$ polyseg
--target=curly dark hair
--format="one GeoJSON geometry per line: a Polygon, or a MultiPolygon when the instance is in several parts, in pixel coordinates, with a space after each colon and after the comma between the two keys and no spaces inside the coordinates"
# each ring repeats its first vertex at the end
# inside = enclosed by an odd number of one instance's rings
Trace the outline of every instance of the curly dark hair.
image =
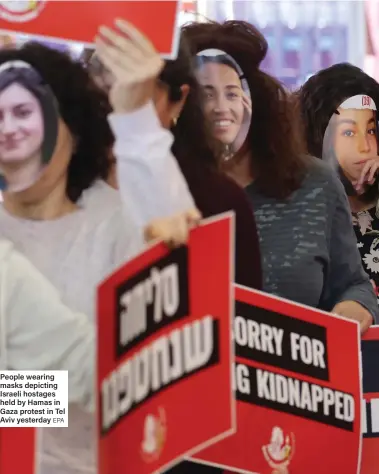
{"type": "Polygon", "coordinates": [[[180,101],[182,97],[181,86],[186,85],[190,86],[190,90],[177,123],[170,129],[174,136],[172,151],[182,168],[190,161],[195,160],[199,160],[211,167],[216,168],[216,159],[211,147],[212,137],[202,110],[202,95],[200,87],[195,76],[194,61],[186,40],[182,36],[180,41],[177,58],[174,60],[166,60],[165,65],[159,77],[160,82],[168,86],[169,98],[170,102],[176,102],[180,101]]]}
{"type": "Polygon", "coordinates": [[[257,176],[256,183],[262,193],[267,196],[279,199],[284,199],[301,186],[306,166],[306,161],[303,156],[304,148],[301,133],[293,103],[284,87],[272,77],[259,69],[261,63],[267,54],[268,46],[267,42],[261,33],[252,25],[246,22],[231,20],[221,24],[216,22],[200,23],[191,23],[183,27],[182,31],[185,37],[189,41],[193,55],[207,49],[217,49],[223,51],[234,59],[240,67],[249,88],[252,102],[252,119],[246,143],[251,150],[253,173],[257,176]]]}
{"type": "MultiPolygon", "coordinates": [[[[195,76],[195,59],[191,53],[185,38],[181,37],[178,54],[176,60],[167,60],[158,80],[158,87],[162,86],[168,94],[168,100],[173,104],[177,103],[183,98],[181,86],[186,85],[190,86],[189,92],[177,123],[171,126],[171,132],[174,136],[172,151],[176,158],[186,180],[197,207],[204,218],[220,214],[231,210],[235,212],[235,234],[236,250],[235,254],[236,282],[249,287],[261,289],[260,254],[254,217],[251,211],[251,206],[243,190],[219,170],[214,148],[213,138],[208,127],[208,123],[203,113],[202,100],[203,94],[195,76]]],[[[178,471],[186,471],[185,464],[181,463],[178,471]]]]}
{"type": "Polygon", "coordinates": [[[321,158],[322,154],[324,135],[332,115],[336,112],[339,106],[347,99],[356,95],[368,95],[373,99],[377,107],[379,107],[379,85],[375,80],[365,73],[359,68],[348,63],[340,63],[320,71],[316,74],[310,77],[295,94],[298,104],[303,123],[307,148],[309,153],[317,157],[321,158]]]}
{"type": "Polygon", "coordinates": [[[0,72],[0,93],[6,89],[11,85],[16,83],[28,90],[38,101],[40,105],[44,124],[44,137],[41,149],[41,157],[42,163],[48,163],[52,156],[56,146],[58,129],[58,110],[56,100],[48,84],[43,80],[38,72],[33,68],[14,65],[10,62],[8,68],[0,72]]]}
{"type": "Polygon", "coordinates": [[[105,93],[98,88],[81,63],[71,58],[68,53],[61,52],[35,42],[25,43],[21,48],[13,48],[0,50],[0,65],[8,61],[19,60],[27,62],[37,71],[50,87],[57,100],[60,116],[67,126],[75,140],[76,144],[68,170],[67,195],[74,203],[79,199],[83,191],[91,186],[98,179],[107,179],[112,165],[109,159],[109,151],[114,143],[114,138],[106,117],[112,111],[105,93]]]}

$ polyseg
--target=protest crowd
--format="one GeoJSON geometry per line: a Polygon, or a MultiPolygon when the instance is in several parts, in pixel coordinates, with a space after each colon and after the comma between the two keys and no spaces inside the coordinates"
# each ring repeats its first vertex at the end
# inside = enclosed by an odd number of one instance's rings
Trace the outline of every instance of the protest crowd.
{"type": "MultiPolygon", "coordinates": [[[[144,298],[165,281],[179,289],[180,301],[162,289],[164,314],[177,318],[177,337],[186,342],[186,327],[179,325],[179,313],[195,311],[195,292],[215,292],[211,282],[218,272],[207,264],[216,248],[222,249],[223,236],[216,234],[201,256],[187,243],[204,224],[232,212],[231,274],[238,291],[272,297],[271,313],[278,319],[247,320],[245,304],[260,304],[237,298],[234,329],[237,363],[248,356],[246,347],[269,354],[253,366],[239,365],[236,372],[237,404],[245,404],[243,382],[256,377],[258,397],[272,400],[261,410],[281,411],[275,404],[285,391],[292,418],[304,416],[309,434],[315,425],[327,426],[318,443],[334,444],[332,430],[356,434],[357,452],[361,447],[361,380],[360,343],[379,322],[378,292],[379,284],[379,132],[378,127],[379,83],[360,69],[346,62],[318,72],[292,93],[260,67],[270,46],[257,28],[246,21],[192,22],[180,28],[176,35],[176,54],[165,60],[154,41],[126,18],[114,18],[113,24],[99,25],[93,45],[78,59],[33,39],[20,45],[6,44],[0,50],[0,287],[0,370],[67,370],[69,383],[68,428],[41,427],[37,448],[39,464],[37,471],[11,473],[0,468],[0,474],[198,474],[259,472],[224,462],[204,462],[194,454],[167,459],[164,466],[114,470],[115,460],[99,465],[96,448],[98,441],[99,403],[95,387],[102,356],[98,349],[106,337],[102,329],[119,303],[101,306],[98,288],[127,263],[141,269],[149,263],[148,253],[156,244],[179,262],[176,284],[168,266],[144,278],[144,298]],[[308,334],[314,357],[308,372],[297,364],[305,340],[293,336],[295,330],[280,321],[293,319],[305,306],[310,315],[307,325],[347,324],[356,346],[340,343],[338,356],[331,345],[337,344],[333,327],[317,337],[300,324],[294,328],[308,334]],[[357,395],[335,382],[333,363],[356,350],[357,395]],[[185,266],[194,264],[197,270],[187,283],[185,266]],[[298,308],[294,316],[278,306],[298,308]],[[264,372],[272,364],[284,372],[264,372]]],[[[216,366],[216,347],[223,347],[217,335],[224,321],[202,318],[202,334],[215,334],[207,361],[190,369],[190,357],[174,377],[182,346],[170,335],[166,388],[162,387],[165,371],[151,344],[154,329],[141,317],[141,285],[124,291],[126,308],[121,323],[119,356],[133,353],[134,366],[119,368],[119,383],[107,377],[107,405],[118,395],[120,417],[108,407],[107,431],[123,429],[133,437],[127,421],[138,415],[142,402],[132,381],[128,387],[135,392],[129,415],[121,402],[127,370],[137,374],[146,350],[154,395],[146,395],[146,404],[183,382],[216,366]],[[151,338],[139,346],[144,330],[151,338]]],[[[351,473],[374,474],[377,470],[327,470],[318,455],[307,464],[295,464],[297,453],[290,436],[283,438],[280,423],[270,427],[267,447],[258,446],[265,469],[261,474],[351,473]]],[[[122,442],[111,442],[100,456],[122,456],[122,442]]],[[[209,383],[198,396],[216,400],[218,388],[209,383]]],[[[151,429],[169,443],[169,431],[152,421],[151,429]]],[[[369,366],[379,381],[379,352],[369,366]]],[[[188,420],[198,404],[195,398],[190,406],[182,406],[188,420]]],[[[2,437],[8,428],[0,428],[0,457],[2,437]]],[[[14,450],[22,457],[21,446],[14,450]]],[[[264,424],[264,414],[256,422],[264,424]]]]}

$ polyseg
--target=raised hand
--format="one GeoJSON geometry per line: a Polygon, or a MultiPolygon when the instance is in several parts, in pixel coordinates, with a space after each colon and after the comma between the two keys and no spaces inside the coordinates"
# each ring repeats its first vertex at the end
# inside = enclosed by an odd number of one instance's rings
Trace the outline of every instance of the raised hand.
{"type": "Polygon", "coordinates": [[[110,89],[109,96],[110,103],[116,113],[128,113],[140,108],[152,99],[156,81],[164,65],[163,61],[148,38],[132,25],[123,19],[115,19],[115,28],[110,28],[106,26],[100,26],[96,41],[96,55],[113,76],[113,83],[110,89]]]}

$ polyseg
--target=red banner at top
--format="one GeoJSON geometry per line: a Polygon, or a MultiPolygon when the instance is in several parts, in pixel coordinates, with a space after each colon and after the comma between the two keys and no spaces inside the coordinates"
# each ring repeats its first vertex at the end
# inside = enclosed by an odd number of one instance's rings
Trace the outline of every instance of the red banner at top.
{"type": "Polygon", "coordinates": [[[136,26],[151,40],[160,54],[167,59],[175,58],[177,51],[178,40],[179,36],[178,23],[181,5],[180,1],[155,0],[151,1],[111,1],[62,1],[44,0],[40,1],[10,1],[0,2],[0,31],[32,35],[39,38],[61,41],[79,42],[91,46],[100,25],[112,26],[115,18],[123,18],[136,26]]]}

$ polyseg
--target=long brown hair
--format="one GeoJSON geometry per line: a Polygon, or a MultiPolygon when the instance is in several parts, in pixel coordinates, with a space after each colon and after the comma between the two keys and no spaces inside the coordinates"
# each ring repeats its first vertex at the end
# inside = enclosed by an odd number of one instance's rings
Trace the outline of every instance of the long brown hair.
{"type": "Polygon", "coordinates": [[[219,49],[231,56],[238,64],[242,70],[250,90],[252,102],[252,113],[251,124],[246,142],[252,155],[252,168],[256,177],[256,183],[261,192],[267,196],[282,199],[287,197],[300,187],[305,171],[304,149],[301,130],[298,124],[298,117],[289,94],[279,82],[269,75],[259,69],[260,64],[267,54],[268,46],[267,42],[261,33],[252,25],[246,22],[232,20],[221,24],[216,22],[202,23],[191,23],[182,27],[182,33],[188,42],[194,55],[205,49],[219,49]]]}

